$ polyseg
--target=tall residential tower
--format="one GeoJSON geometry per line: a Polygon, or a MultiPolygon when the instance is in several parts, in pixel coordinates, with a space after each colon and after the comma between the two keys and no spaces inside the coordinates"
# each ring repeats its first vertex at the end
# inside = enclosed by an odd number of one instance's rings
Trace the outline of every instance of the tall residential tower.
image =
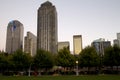
{"type": "Polygon", "coordinates": [[[17,50],[21,49],[22,51],[23,47],[23,30],[24,32],[23,24],[20,22],[16,20],[9,22],[8,26],[7,27],[7,31],[6,44],[6,52],[8,53],[12,53],[16,51],[17,50]]]}
{"type": "Polygon", "coordinates": [[[58,40],[57,27],[57,13],[56,9],[54,5],[52,5],[52,3],[48,1],[44,2],[46,3],[41,4],[40,8],[38,9],[38,13],[37,28],[37,50],[40,49],[41,49],[52,52],[53,53],[57,53],[57,44],[58,40]]]}

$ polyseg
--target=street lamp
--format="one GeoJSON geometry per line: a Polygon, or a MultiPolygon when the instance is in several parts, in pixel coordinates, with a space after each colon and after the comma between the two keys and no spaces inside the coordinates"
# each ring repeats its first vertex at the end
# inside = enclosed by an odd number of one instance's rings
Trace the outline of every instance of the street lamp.
{"type": "Polygon", "coordinates": [[[80,75],[79,74],[78,65],[78,61],[76,61],[76,76],[80,75]]]}
{"type": "Polygon", "coordinates": [[[28,76],[32,76],[30,75],[31,71],[31,64],[30,64],[28,72],[28,76]]]}

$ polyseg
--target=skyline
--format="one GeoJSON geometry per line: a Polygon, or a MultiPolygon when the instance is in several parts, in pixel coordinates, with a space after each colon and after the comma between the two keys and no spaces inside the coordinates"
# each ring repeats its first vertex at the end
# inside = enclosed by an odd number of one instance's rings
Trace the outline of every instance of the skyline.
{"type": "MultiPolygon", "coordinates": [[[[119,6],[120,0],[72,0],[68,2],[67,0],[66,1],[62,0],[49,0],[52,4],[56,6],[56,8],[58,16],[58,41],[69,41],[70,43],[70,50],[73,51],[73,35],[82,35],[83,47],[84,47],[91,44],[91,42],[99,38],[104,38],[113,42],[113,39],[116,39],[116,33],[120,32],[120,9],[120,4],[119,6]]],[[[6,41],[6,36],[7,26],[10,21],[15,20],[19,20],[24,26],[24,36],[26,36],[28,30],[29,31],[36,35],[37,35],[37,11],[41,4],[48,0],[36,0],[37,1],[31,0],[11,0],[0,0],[0,8],[1,12],[0,19],[0,38],[1,36],[0,43],[0,50],[5,49],[6,41]]]]}

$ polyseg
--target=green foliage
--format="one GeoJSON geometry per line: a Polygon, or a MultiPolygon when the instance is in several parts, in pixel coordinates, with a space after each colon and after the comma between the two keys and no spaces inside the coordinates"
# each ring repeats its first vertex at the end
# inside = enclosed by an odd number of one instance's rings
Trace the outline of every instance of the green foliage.
{"type": "Polygon", "coordinates": [[[2,70],[5,66],[6,68],[7,60],[3,53],[1,53],[0,56],[0,67],[2,70]]]}
{"type": "Polygon", "coordinates": [[[84,49],[82,51],[79,55],[79,66],[84,67],[95,67],[99,65],[100,64],[100,60],[99,56],[98,56],[96,51],[95,48],[89,46],[84,49]]]}
{"type": "Polygon", "coordinates": [[[120,48],[116,46],[112,46],[114,47],[110,47],[105,50],[105,53],[103,58],[104,64],[104,65],[109,66],[120,66],[120,48]]]}
{"type": "Polygon", "coordinates": [[[43,68],[43,71],[50,69],[55,65],[58,66],[67,67],[71,67],[71,68],[75,66],[76,66],[76,60],[80,61],[79,62],[79,66],[82,67],[97,67],[99,66],[100,68],[100,61],[102,62],[103,60],[104,65],[107,66],[112,66],[110,67],[116,66],[120,66],[120,48],[116,46],[110,47],[106,49],[104,54],[101,59],[100,57],[97,53],[95,49],[96,48],[94,48],[90,46],[87,47],[85,47],[79,55],[79,56],[74,57],[76,56],[73,55],[69,53],[71,52],[66,48],[63,49],[58,52],[58,54],[53,55],[53,54],[47,51],[43,50],[38,50],[36,55],[33,57],[30,56],[32,55],[22,52],[24,51],[19,50],[12,54],[8,54],[0,51],[0,73],[15,71],[15,72],[18,71],[27,71],[29,69],[35,70],[33,69],[42,70],[43,68]]]}
{"type": "Polygon", "coordinates": [[[56,62],[57,66],[68,67],[73,67],[75,64],[75,59],[73,55],[69,53],[71,52],[66,48],[63,49],[61,49],[58,53],[56,57],[56,62]]]}
{"type": "Polygon", "coordinates": [[[1,52],[0,55],[0,70],[3,72],[9,69],[11,64],[10,61],[10,55],[5,54],[7,53],[1,52]]]}
{"type": "Polygon", "coordinates": [[[12,56],[12,59],[11,60],[13,63],[14,68],[17,70],[23,70],[26,69],[24,70],[28,69],[31,63],[31,59],[30,55],[25,53],[20,50],[16,51],[12,56]]]}
{"type": "Polygon", "coordinates": [[[53,56],[52,53],[49,52],[44,50],[38,50],[37,53],[34,58],[34,66],[39,69],[48,68],[52,68],[54,64],[53,56]]]}

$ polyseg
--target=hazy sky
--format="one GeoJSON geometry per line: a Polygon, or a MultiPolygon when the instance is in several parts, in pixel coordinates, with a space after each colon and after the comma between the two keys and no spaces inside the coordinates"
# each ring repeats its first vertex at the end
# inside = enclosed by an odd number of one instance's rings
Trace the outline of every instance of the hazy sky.
{"type": "MultiPolygon", "coordinates": [[[[73,35],[82,35],[83,39],[83,47],[84,47],[91,44],[92,41],[99,38],[104,38],[113,42],[113,38],[114,40],[116,37],[116,33],[120,32],[120,0],[48,0],[50,1],[55,5],[57,10],[58,16],[58,40],[61,41],[70,41],[71,50],[73,50],[73,35]]],[[[26,35],[26,31],[30,31],[36,35],[37,31],[37,10],[43,2],[48,1],[46,0],[0,0],[0,50],[5,49],[6,39],[6,32],[8,23],[12,20],[19,20],[24,26],[24,35],[26,35]]]]}

